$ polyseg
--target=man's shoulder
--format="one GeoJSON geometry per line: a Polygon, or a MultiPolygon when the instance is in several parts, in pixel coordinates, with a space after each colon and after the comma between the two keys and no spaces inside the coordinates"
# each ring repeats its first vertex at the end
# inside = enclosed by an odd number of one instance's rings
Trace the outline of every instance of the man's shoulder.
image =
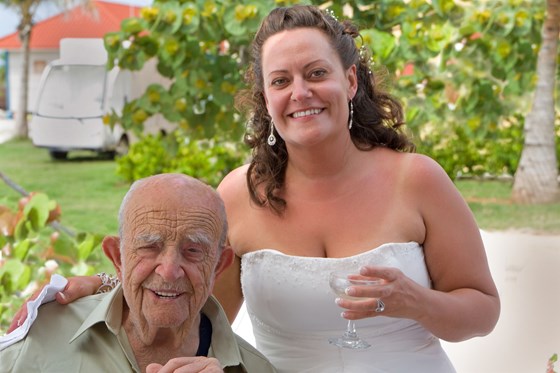
{"type": "Polygon", "coordinates": [[[59,342],[63,342],[67,344],[69,340],[104,297],[98,295],[81,298],[67,305],[61,305],[55,301],[44,304],[38,308],[37,315],[24,339],[12,345],[20,349],[23,345],[31,346],[29,345],[40,344],[42,350],[47,351],[53,349],[55,350],[60,348],[59,342]]]}
{"type": "Polygon", "coordinates": [[[55,301],[44,304],[39,307],[36,319],[32,327],[40,324],[50,328],[52,328],[57,324],[62,323],[67,324],[73,321],[81,323],[104,298],[106,293],[83,297],[66,305],[62,305],[55,301]]]}
{"type": "Polygon", "coordinates": [[[273,366],[266,357],[253,346],[242,338],[239,335],[235,334],[236,339],[243,362],[249,373],[265,372],[276,372],[273,366]]]}
{"type": "Polygon", "coordinates": [[[0,372],[46,371],[47,370],[64,372],[75,371],[76,364],[100,365],[100,363],[81,353],[95,349],[105,352],[113,350],[118,343],[102,337],[107,334],[107,329],[94,327],[96,320],[101,321],[101,313],[96,308],[104,298],[104,294],[97,295],[85,297],[67,305],[59,305],[56,301],[45,304],[40,307],[36,318],[24,339],[9,346],[0,352],[0,372]],[[88,332],[75,337],[80,328],[87,328],[88,332]],[[92,359],[93,363],[85,360],[92,359]]]}

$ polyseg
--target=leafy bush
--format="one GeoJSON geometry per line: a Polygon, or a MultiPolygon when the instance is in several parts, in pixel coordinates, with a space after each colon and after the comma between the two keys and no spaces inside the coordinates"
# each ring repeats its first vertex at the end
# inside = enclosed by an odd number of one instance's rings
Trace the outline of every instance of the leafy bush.
{"type": "MultiPolygon", "coordinates": [[[[501,175],[506,174],[513,175],[517,167],[523,146],[523,118],[513,117],[508,121],[504,121],[499,125],[478,134],[474,132],[467,126],[457,123],[444,129],[427,127],[427,131],[417,143],[419,152],[426,154],[437,160],[452,178],[461,175],[474,175],[479,176],[485,174],[501,175]]],[[[560,142],[556,145],[560,152],[560,142]]]]}
{"type": "Polygon", "coordinates": [[[145,177],[156,174],[169,172],[184,173],[197,178],[213,186],[217,186],[224,176],[232,170],[242,164],[248,156],[248,152],[243,147],[240,141],[234,142],[215,138],[207,139],[196,139],[184,138],[176,132],[166,136],[158,135],[147,135],[131,146],[128,154],[117,160],[117,173],[129,182],[145,177]]]}
{"type": "Polygon", "coordinates": [[[57,273],[65,276],[80,275],[91,275],[99,265],[101,258],[101,250],[95,250],[100,244],[102,237],[97,235],[86,233],[79,233],[74,236],[54,230],[52,226],[60,216],[60,209],[56,202],[50,199],[47,195],[40,193],[33,193],[26,197],[21,199],[16,212],[0,201],[0,330],[6,330],[10,323],[13,316],[27,298],[38,288],[49,281],[52,274],[57,273]]]}

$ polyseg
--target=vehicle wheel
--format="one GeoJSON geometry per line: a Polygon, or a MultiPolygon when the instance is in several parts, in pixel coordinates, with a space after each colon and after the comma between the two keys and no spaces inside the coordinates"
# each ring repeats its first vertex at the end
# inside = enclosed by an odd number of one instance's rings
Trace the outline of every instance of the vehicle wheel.
{"type": "Polygon", "coordinates": [[[119,141],[115,149],[115,151],[116,155],[121,156],[125,155],[128,153],[129,147],[129,141],[127,137],[126,136],[122,136],[119,141]]]}
{"type": "Polygon", "coordinates": [[[67,156],[68,152],[62,151],[49,151],[50,155],[53,160],[62,160],[67,159],[67,156]]]}

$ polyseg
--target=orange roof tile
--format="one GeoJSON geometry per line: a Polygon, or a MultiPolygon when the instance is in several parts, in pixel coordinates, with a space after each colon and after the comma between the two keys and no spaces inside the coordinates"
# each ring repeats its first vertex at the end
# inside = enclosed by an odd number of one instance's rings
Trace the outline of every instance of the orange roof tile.
{"type": "MultiPolygon", "coordinates": [[[[102,37],[106,33],[119,30],[121,21],[126,18],[138,16],[141,7],[119,4],[97,0],[93,0],[90,7],[86,9],[82,6],[78,6],[67,11],[56,15],[37,23],[33,28],[31,36],[30,49],[58,49],[60,39],[68,37],[79,38],[93,38],[102,37]]],[[[17,32],[15,32],[0,39],[0,49],[5,49],[12,50],[21,48],[21,44],[17,32]]]]}

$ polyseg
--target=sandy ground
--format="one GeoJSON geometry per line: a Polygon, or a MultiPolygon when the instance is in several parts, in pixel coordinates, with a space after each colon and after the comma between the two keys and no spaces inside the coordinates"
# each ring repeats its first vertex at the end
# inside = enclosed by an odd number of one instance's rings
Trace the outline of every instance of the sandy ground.
{"type": "Polygon", "coordinates": [[[459,343],[443,343],[445,348],[459,373],[545,373],[548,359],[555,353],[560,353],[560,236],[544,236],[525,234],[517,232],[482,232],[492,273],[500,294],[502,307],[500,318],[496,327],[490,335],[459,343]]]}
{"type": "MultiPolygon", "coordinates": [[[[494,331],[489,336],[476,338],[460,343],[452,343],[442,342],[443,346],[459,373],[545,373],[548,360],[553,353],[560,353],[560,236],[546,236],[534,235],[517,232],[481,232],[486,247],[490,268],[500,293],[502,306],[500,319],[494,331]]],[[[244,307],[233,325],[237,333],[254,345],[254,339],[249,319],[244,307]]]]}
{"type": "MultiPolygon", "coordinates": [[[[548,359],[554,353],[560,353],[560,235],[556,236],[533,235],[519,232],[482,232],[492,273],[501,296],[502,308],[500,319],[495,329],[490,335],[459,343],[443,343],[444,347],[459,373],[545,373],[548,359]]],[[[254,345],[254,339],[249,319],[244,307],[233,325],[237,333],[254,345]]],[[[0,144],[13,137],[14,121],[0,117],[0,144]]]]}

